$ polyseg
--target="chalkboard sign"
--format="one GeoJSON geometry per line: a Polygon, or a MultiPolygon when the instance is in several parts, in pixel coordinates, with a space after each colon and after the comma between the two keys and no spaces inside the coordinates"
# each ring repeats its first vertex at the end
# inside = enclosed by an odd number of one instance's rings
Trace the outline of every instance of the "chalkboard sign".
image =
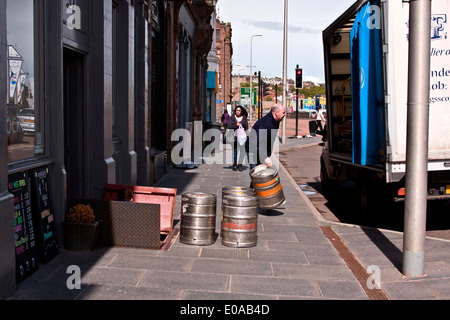
{"type": "Polygon", "coordinates": [[[35,237],[35,233],[32,215],[32,210],[28,175],[24,173],[9,175],[8,187],[9,191],[14,197],[14,216],[15,238],[16,270],[16,278],[17,282],[21,282],[35,272],[38,268],[38,254],[35,237]]]}
{"type": "Polygon", "coordinates": [[[53,205],[51,197],[49,175],[49,171],[47,167],[32,170],[33,194],[33,213],[36,232],[36,241],[39,254],[39,259],[41,263],[46,263],[55,257],[59,252],[56,235],[56,227],[54,219],[53,205]]]}

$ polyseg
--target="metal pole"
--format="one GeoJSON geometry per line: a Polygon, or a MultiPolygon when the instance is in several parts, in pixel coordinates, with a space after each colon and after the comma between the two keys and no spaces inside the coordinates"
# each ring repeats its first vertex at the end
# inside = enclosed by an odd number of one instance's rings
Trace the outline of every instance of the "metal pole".
{"type": "Polygon", "coordinates": [[[278,103],[278,84],[276,84],[275,87],[275,103],[278,103]]]}
{"type": "Polygon", "coordinates": [[[265,85],[263,81],[261,79],[261,86],[260,103],[259,108],[260,120],[262,117],[262,113],[264,97],[264,89],[265,85]]]}
{"type": "Polygon", "coordinates": [[[404,240],[403,273],[406,276],[416,277],[424,274],[425,241],[427,204],[428,168],[429,101],[430,85],[430,55],[431,45],[430,41],[431,27],[431,0],[410,0],[410,14],[409,31],[410,35],[409,46],[409,60],[407,140],[406,183],[405,214],[404,240]]]}
{"type": "Polygon", "coordinates": [[[299,134],[299,90],[297,87],[296,92],[296,97],[297,95],[296,102],[296,136],[297,138],[299,136],[298,132],[299,134]]]}
{"type": "Polygon", "coordinates": [[[264,90],[263,92],[264,88],[264,85],[262,81],[261,82],[261,90],[260,99],[259,108],[260,120],[262,117],[262,108],[263,102],[264,90]]]}
{"type": "MultiPolygon", "coordinates": [[[[288,0],[285,0],[284,15],[284,44],[283,65],[283,103],[285,108],[287,108],[287,46],[288,38],[287,40],[288,30],[288,0]]],[[[286,116],[283,120],[282,144],[286,144],[286,127],[287,121],[286,116]]]]}
{"type": "MultiPolygon", "coordinates": [[[[299,94],[299,90],[300,89],[296,88],[296,137],[300,136],[299,135],[298,133],[299,125],[299,94]]],[[[299,69],[299,65],[297,65],[297,69],[299,69]]]]}
{"type": "Polygon", "coordinates": [[[253,66],[252,57],[252,44],[253,38],[254,36],[251,37],[250,55],[250,100],[249,117],[249,121],[253,120],[252,119],[252,108],[253,102],[252,85],[253,77],[252,64],[253,66]]]}
{"type": "Polygon", "coordinates": [[[253,119],[252,118],[253,100],[253,92],[252,94],[253,88],[253,72],[252,51],[252,42],[254,37],[259,37],[263,35],[254,35],[251,37],[250,56],[250,105],[249,116],[249,120],[253,119]]]}
{"type": "Polygon", "coordinates": [[[259,116],[258,119],[261,119],[261,114],[260,112],[262,100],[262,86],[261,77],[261,73],[259,70],[258,75],[259,85],[258,104],[258,112],[259,116]]]}

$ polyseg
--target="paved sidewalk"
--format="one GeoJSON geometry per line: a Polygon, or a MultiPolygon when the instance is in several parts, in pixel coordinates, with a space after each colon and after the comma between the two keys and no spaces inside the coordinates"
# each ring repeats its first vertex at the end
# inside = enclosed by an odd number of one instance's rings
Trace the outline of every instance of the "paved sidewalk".
{"type": "MultiPolygon", "coordinates": [[[[93,300],[302,300],[435,299],[450,299],[450,242],[427,238],[426,276],[412,279],[404,278],[397,268],[401,261],[402,234],[394,232],[326,222],[312,205],[282,165],[279,174],[287,201],[285,206],[258,216],[258,240],[256,248],[238,249],[222,246],[220,235],[214,245],[202,247],[181,244],[177,237],[169,251],[158,251],[124,248],[99,248],[91,252],[76,252],[61,250],[60,254],[46,265],[41,265],[39,271],[22,283],[18,284],[16,294],[10,299],[93,300]],[[80,266],[82,276],[80,290],[68,290],[66,282],[68,278],[67,267],[71,265],[80,266]],[[381,290],[377,289],[365,270],[374,265],[380,272],[381,290]]],[[[216,232],[220,233],[220,212],[222,188],[228,186],[248,187],[250,180],[248,166],[244,172],[233,172],[230,165],[210,165],[202,164],[197,169],[189,170],[173,169],[158,182],[157,186],[177,189],[178,193],[175,210],[176,228],[180,227],[181,194],[188,192],[203,192],[217,195],[217,217],[216,232]]],[[[319,143],[320,138],[288,139],[282,149],[293,149],[319,143]]]]}

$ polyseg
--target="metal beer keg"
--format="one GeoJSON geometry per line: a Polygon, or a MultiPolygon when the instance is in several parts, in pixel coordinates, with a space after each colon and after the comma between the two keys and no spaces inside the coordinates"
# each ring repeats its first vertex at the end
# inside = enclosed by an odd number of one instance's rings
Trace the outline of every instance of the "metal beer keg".
{"type": "Polygon", "coordinates": [[[255,195],[255,190],[251,188],[239,187],[224,187],[222,190],[222,198],[227,195],[231,194],[240,195],[247,195],[245,194],[255,195]]]}
{"type": "Polygon", "coordinates": [[[181,217],[180,238],[180,242],[184,244],[204,246],[214,244],[216,239],[216,211],[217,199],[215,195],[203,193],[187,193],[182,195],[182,208],[181,217]]]}
{"type": "Polygon", "coordinates": [[[221,229],[222,243],[225,246],[237,248],[246,248],[255,247],[257,243],[258,215],[258,197],[254,194],[247,194],[239,195],[231,193],[229,194],[225,194],[222,203],[222,225],[221,229]]]}
{"type": "Polygon", "coordinates": [[[252,183],[256,193],[259,198],[259,204],[261,209],[272,209],[276,208],[285,203],[285,197],[277,170],[273,167],[268,167],[265,165],[261,165],[254,168],[250,173],[252,183]]]}

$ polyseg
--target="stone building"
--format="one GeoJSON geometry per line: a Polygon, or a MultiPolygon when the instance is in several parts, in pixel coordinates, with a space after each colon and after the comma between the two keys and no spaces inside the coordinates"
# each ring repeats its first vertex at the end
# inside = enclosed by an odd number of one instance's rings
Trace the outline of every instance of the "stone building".
{"type": "MultiPolygon", "coordinates": [[[[214,29],[211,25],[211,17],[215,9],[213,0],[94,0],[1,0],[0,5],[0,84],[0,124],[0,143],[0,299],[14,293],[18,268],[14,260],[19,251],[17,245],[33,246],[32,240],[24,237],[17,241],[18,217],[25,214],[18,204],[21,199],[11,191],[16,186],[28,186],[33,194],[31,181],[34,170],[41,168],[47,169],[51,187],[48,196],[52,206],[52,218],[56,226],[56,239],[59,246],[64,247],[62,225],[67,209],[75,199],[101,199],[105,184],[151,185],[165,174],[171,162],[170,153],[176,142],[170,140],[174,129],[186,128],[186,123],[207,121],[207,56],[210,51],[214,29]],[[25,118],[23,109],[30,109],[34,116],[25,118]],[[18,181],[13,181],[17,175],[23,178],[18,181]]],[[[31,215],[38,215],[31,200],[31,215]]]]}
{"type": "MultiPolygon", "coordinates": [[[[218,89],[219,84],[220,64],[220,60],[218,56],[217,44],[218,40],[216,34],[216,24],[217,16],[216,11],[212,14],[211,23],[211,27],[214,31],[213,32],[213,36],[211,48],[207,58],[208,60],[207,83],[206,111],[206,122],[216,122],[220,120],[216,108],[216,102],[217,104],[219,90],[218,89]]],[[[214,0],[214,5],[216,6],[218,0],[214,0]]]]}
{"type": "Polygon", "coordinates": [[[217,97],[216,111],[220,120],[220,117],[227,106],[232,104],[233,95],[232,78],[232,58],[233,54],[232,37],[232,30],[231,23],[225,23],[217,19],[216,22],[216,28],[217,54],[220,60],[219,69],[219,87],[217,97]]]}

